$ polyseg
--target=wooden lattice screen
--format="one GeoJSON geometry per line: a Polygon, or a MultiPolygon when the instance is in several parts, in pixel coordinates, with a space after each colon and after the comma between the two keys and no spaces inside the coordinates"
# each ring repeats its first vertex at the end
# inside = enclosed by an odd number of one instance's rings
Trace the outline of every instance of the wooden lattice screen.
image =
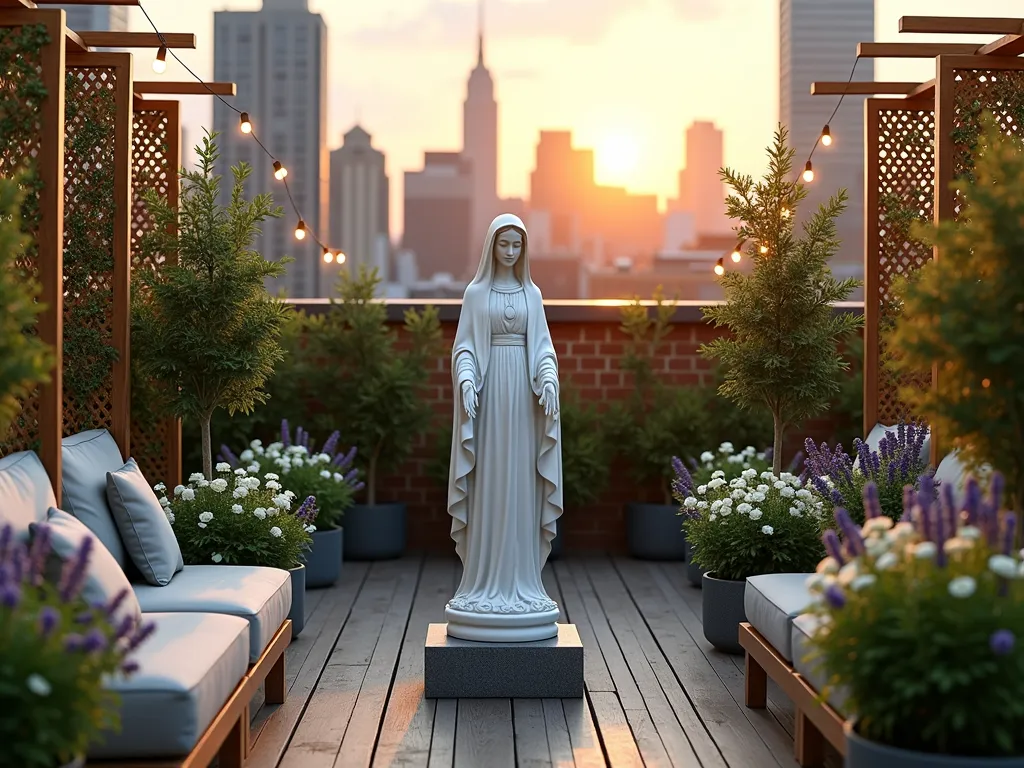
{"type": "Polygon", "coordinates": [[[54,347],[56,364],[49,384],[41,387],[23,406],[22,414],[0,442],[0,454],[36,449],[49,475],[60,504],[62,367],[61,357],[62,315],[63,167],[65,32],[63,10],[5,10],[0,15],[0,63],[5,74],[0,78],[0,90],[5,101],[18,104],[30,125],[23,131],[18,113],[8,113],[0,126],[0,173],[7,177],[26,170],[34,173],[38,194],[33,235],[34,246],[30,249],[23,266],[37,277],[42,287],[40,301],[48,307],[39,319],[37,330],[39,336],[54,347]],[[23,50],[20,41],[33,28],[44,33],[48,41],[31,54],[23,50]],[[38,80],[46,92],[43,98],[25,93],[28,78],[38,80]]]}
{"type": "Polygon", "coordinates": [[[65,436],[88,429],[103,428],[109,429],[124,456],[130,455],[129,370],[131,145],[132,123],[132,55],[125,53],[89,53],[67,55],[65,122],[66,126],[64,178],[64,367],[63,429],[65,436]]]}
{"type": "Polygon", "coordinates": [[[877,423],[892,425],[911,416],[898,394],[903,385],[930,386],[931,375],[927,371],[912,380],[896,376],[887,369],[886,362],[894,352],[885,348],[885,332],[901,310],[892,290],[895,281],[919,268],[932,257],[932,249],[911,237],[910,229],[915,221],[930,221],[933,217],[935,113],[930,101],[919,102],[903,99],[867,99],[865,107],[866,145],[866,202],[864,424],[865,435],[877,423]]]}
{"type": "MultiPolygon", "coordinates": [[[[158,271],[170,256],[166,255],[155,259],[144,258],[137,248],[139,240],[153,226],[152,218],[141,195],[145,189],[153,189],[176,206],[178,198],[178,170],[181,164],[179,101],[142,101],[136,102],[133,137],[134,147],[133,163],[134,193],[132,220],[133,272],[144,270],[158,271]]],[[[156,417],[146,403],[146,384],[135,371],[133,375],[132,426],[133,455],[143,473],[153,483],[161,480],[171,487],[181,482],[181,425],[177,420],[156,417]]]]}

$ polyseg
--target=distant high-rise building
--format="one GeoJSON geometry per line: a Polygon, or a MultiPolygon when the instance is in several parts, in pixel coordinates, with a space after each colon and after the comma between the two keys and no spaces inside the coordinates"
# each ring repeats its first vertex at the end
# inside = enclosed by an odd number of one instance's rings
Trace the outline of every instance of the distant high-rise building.
{"type": "Polygon", "coordinates": [[[498,200],[497,188],[498,176],[498,106],[494,96],[494,81],[484,62],[484,50],[482,4],[480,0],[480,14],[478,31],[477,62],[469,77],[466,97],[463,107],[463,156],[472,163],[473,185],[473,200],[471,234],[472,241],[482,243],[492,219],[497,214],[498,200]]]}
{"type": "MultiPolygon", "coordinates": [[[[796,150],[794,174],[801,173],[806,160],[834,106],[834,100],[810,95],[810,84],[816,80],[847,81],[858,42],[874,40],[874,0],[845,0],[841,2],[823,2],[819,0],[780,0],[780,120],[789,132],[789,143],[796,150]]],[[[843,276],[862,276],[864,254],[864,156],[863,97],[847,96],[830,124],[830,134],[835,140],[831,147],[818,146],[813,158],[815,180],[807,186],[809,193],[798,213],[798,222],[805,219],[841,187],[849,194],[848,207],[837,223],[841,247],[832,268],[843,276]]],[[[855,81],[870,81],[874,79],[873,59],[861,59],[857,67],[855,81]]]]}
{"type": "Polygon", "coordinates": [[[416,270],[421,280],[429,280],[440,273],[460,277],[465,273],[475,249],[474,262],[479,260],[481,243],[470,243],[474,181],[470,162],[458,152],[426,152],[422,171],[404,172],[404,219],[402,248],[416,253],[416,270]]]}
{"type": "MultiPolygon", "coordinates": [[[[309,13],[307,0],[264,0],[260,12],[219,11],[215,13],[214,80],[237,82],[237,96],[228,100],[238,109],[249,112],[254,132],[288,171],[287,183],[307,226],[324,239],[328,196],[328,163],[326,143],[327,42],[326,26],[321,15],[309,13]]],[[[256,246],[270,261],[292,256],[286,276],[267,287],[274,291],[282,290],[294,298],[320,297],[326,292],[322,251],[310,236],[299,242],[294,236],[297,223],[283,184],[274,177],[273,161],[264,154],[252,137],[239,132],[239,115],[219,101],[214,102],[214,129],[220,133],[221,173],[225,175],[224,195],[231,193],[229,167],[244,161],[254,167],[247,186],[247,194],[271,193],[276,203],[284,206],[285,217],[264,221],[262,237],[256,246]]]]}
{"type": "Polygon", "coordinates": [[[717,234],[729,229],[725,203],[725,189],[719,173],[723,165],[723,133],[711,121],[695,121],[687,128],[685,136],[685,166],[679,176],[679,208],[692,214],[695,231],[699,234],[717,234]]]}
{"type": "Polygon", "coordinates": [[[389,226],[389,181],[386,173],[384,153],[373,147],[370,134],[357,124],[343,136],[343,145],[330,153],[330,200],[329,205],[330,245],[346,253],[348,267],[354,269],[359,267],[376,268],[384,281],[388,279],[387,258],[381,259],[379,244],[381,236],[387,241],[389,226]]]}
{"type": "Polygon", "coordinates": [[[124,6],[77,6],[62,6],[66,12],[66,22],[68,27],[76,31],[128,31],[128,8],[124,6]]]}

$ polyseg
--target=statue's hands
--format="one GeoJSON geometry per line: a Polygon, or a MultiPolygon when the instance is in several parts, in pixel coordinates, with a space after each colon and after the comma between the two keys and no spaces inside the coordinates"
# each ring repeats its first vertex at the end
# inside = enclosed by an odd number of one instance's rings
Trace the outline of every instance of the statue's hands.
{"type": "Polygon", "coordinates": [[[546,416],[552,416],[556,419],[558,418],[559,408],[558,396],[554,384],[550,383],[545,383],[538,403],[543,407],[546,416]]]}
{"type": "Polygon", "coordinates": [[[465,381],[462,385],[462,403],[467,416],[471,419],[475,419],[477,413],[478,403],[478,396],[475,387],[471,381],[465,381]]]}

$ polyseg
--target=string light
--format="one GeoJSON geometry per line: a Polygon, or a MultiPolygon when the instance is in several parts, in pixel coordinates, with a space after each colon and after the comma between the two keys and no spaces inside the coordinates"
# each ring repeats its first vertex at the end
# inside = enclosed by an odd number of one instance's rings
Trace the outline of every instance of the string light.
{"type": "Polygon", "coordinates": [[[329,264],[334,261],[334,254],[328,249],[324,249],[322,257],[324,262],[329,264]]]}
{"type": "Polygon", "coordinates": [[[715,274],[719,276],[723,276],[725,272],[724,259],[720,257],[717,261],[714,270],[715,274]]]}
{"type": "Polygon", "coordinates": [[[811,160],[808,160],[805,166],[802,177],[805,182],[809,183],[813,181],[815,177],[813,166],[811,160]]]}
{"type": "MultiPolygon", "coordinates": [[[[812,159],[815,151],[819,144],[829,148],[833,144],[834,140],[831,134],[830,124],[838,112],[849,89],[844,88],[831,115],[824,126],[809,154],[802,176],[805,183],[811,183],[815,177],[812,163],[812,159]]],[[[846,85],[849,86],[853,81],[858,63],[860,59],[860,55],[858,54],[851,69],[846,85]]]]}
{"type": "Polygon", "coordinates": [[[789,219],[791,215],[791,211],[787,208],[783,208],[780,215],[782,219],[789,219]]]}
{"type": "Polygon", "coordinates": [[[830,127],[827,123],[823,129],[820,138],[821,144],[826,147],[832,146],[833,140],[830,131],[830,127]]]}
{"type": "Polygon", "coordinates": [[[736,245],[736,247],[731,254],[731,258],[734,263],[740,262],[742,258],[742,253],[741,249],[742,247],[742,243],[736,245]]]}
{"type": "Polygon", "coordinates": [[[168,50],[166,45],[161,45],[153,62],[152,66],[154,71],[158,74],[163,74],[166,70],[166,58],[168,50]]]}
{"type": "Polygon", "coordinates": [[[292,194],[287,180],[288,170],[284,166],[258,137],[255,132],[248,112],[239,109],[211,89],[209,85],[178,56],[173,49],[169,49],[164,35],[158,28],[144,6],[139,2],[138,7],[155,33],[161,44],[153,64],[154,71],[162,74],[166,68],[166,57],[168,53],[198,82],[204,87],[209,94],[217,99],[226,107],[239,115],[239,128],[240,132],[251,137],[268,158],[273,160],[274,177],[282,182],[290,205],[299,221],[296,231],[296,237],[301,240],[308,234],[310,239],[323,249],[325,262],[327,254],[331,254],[334,262],[342,265],[346,260],[345,254],[333,251],[317,236],[316,232],[306,226],[298,206],[292,194]]]}
{"type": "Polygon", "coordinates": [[[768,253],[769,249],[767,245],[762,244],[759,248],[759,252],[763,255],[768,253]]]}

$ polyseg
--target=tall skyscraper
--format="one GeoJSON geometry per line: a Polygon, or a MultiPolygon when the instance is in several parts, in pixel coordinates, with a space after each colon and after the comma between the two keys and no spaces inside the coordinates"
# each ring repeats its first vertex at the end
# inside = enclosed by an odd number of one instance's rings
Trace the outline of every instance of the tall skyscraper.
{"type": "MultiPolygon", "coordinates": [[[[326,143],[327,44],[326,26],[320,14],[309,13],[307,0],[264,0],[260,12],[216,11],[214,80],[237,82],[237,96],[228,100],[238,109],[248,111],[255,133],[288,171],[286,181],[307,226],[324,238],[328,187],[328,161],[326,143]]],[[[294,237],[297,221],[288,202],[284,184],[274,177],[273,161],[265,155],[253,139],[239,131],[239,115],[217,100],[214,104],[214,128],[220,132],[221,172],[225,177],[224,194],[230,194],[230,167],[244,160],[254,168],[246,189],[249,195],[266,192],[285,208],[284,217],[263,222],[263,235],[255,246],[270,260],[291,256],[285,277],[268,286],[272,291],[284,290],[292,298],[324,296],[322,252],[309,236],[300,242],[294,237]]]]}
{"type": "Polygon", "coordinates": [[[497,214],[498,200],[497,190],[498,172],[498,106],[494,96],[494,85],[492,77],[484,62],[484,50],[482,0],[479,0],[477,63],[470,75],[467,86],[467,94],[463,107],[463,156],[472,163],[473,191],[472,223],[470,234],[472,243],[481,243],[492,219],[497,214]]]}
{"type": "Polygon", "coordinates": [[[468,270],[471,255],[475,249],[475,262],[479,259],[481,243],[470,243],[474,182],[470,162],[459,152],[425,152],[423,170],[404,173],[404,218],[402,248],[414,252],[419,279],[429,280],[438,274],[447,274],[459,278],[468,270]]]}
{"type": "MultiPolygon", "coordinates": [[[[802,172],[802,166],[835,106],[834,99],[810,95],[810,85],[814,80],[845,81],[849,78],[858,42],[874,40],[874,0],[845,0],[841,2],[823,2],[819,0],[780,0],[780,121],[788,128],[790,145],[796,150],[794,173],[802,172]]],[[[809,194],[798,213],[798,222],[804,220],[840,188],[846,188],[849,197],[847,209],[837,222],[841,248],[832,266],[839,276],[862,276],[864,253],[864,156],[863,97],[847,96],[829,126],[834,142],[830,147],[819,146],[813,157],[815,180],[808,186],[809,194]]],[[[874,79],[873,59],[862,59],[857,65],[855,81],[870,81],[874,79]]]]}
{"type": "MultiPolygon", "coordinates": [[[[388,280],[386,252],[381,254],[381,237],[387,243],[389,227],[389,181],[386,173],[384,153],[373,147],[370,134],[357,124],[343,136],[343,145],[330,153],[330,241],[333,247],[341,249],[347,256],[346,264],[354,269],[364,265],[368,268],[377,268],[383,280],[388,280]]],[[[330,283],[324,287],[330,289],[330,283]]]]}
{"type": "Polygon", "coordinates": [[[687,128],[685,136],[685,168],[680,172],[679,191],[679,207],[693,215],[693,223],[696,234],[718,234],[729,231],[729,222],[726,216],[725,198],[726,194],[719,172],[723,165],[723,133],[711,121],[695,121],[687,128]]]}
{"type": "Polygon", "coordinates": [[[128,8],[124,6],[62,6],[66,12],[66,22],[68,27],[76,31],[115,31],[119,32],[128,30],[128,8]]]}

